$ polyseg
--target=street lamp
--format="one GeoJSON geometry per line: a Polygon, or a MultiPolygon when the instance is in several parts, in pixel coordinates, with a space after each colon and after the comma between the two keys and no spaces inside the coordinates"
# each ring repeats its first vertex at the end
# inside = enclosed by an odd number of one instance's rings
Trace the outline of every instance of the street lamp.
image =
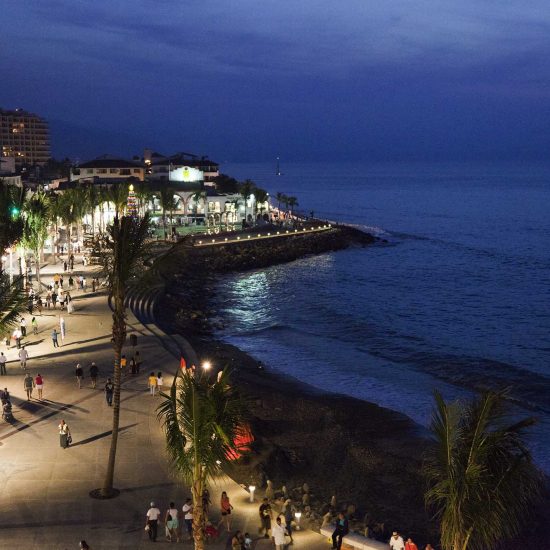
{"type": "Polygon", "coordinates": [[[209,361],[205,361],[204,363],[203,361],[202,368],[206,371],[208,371],[211,367],[211,363],[209,361]]]}
{"type": "Polygon", "coordinates": [[[254,501],[254,493],[256,488],[257,487],[253,485],[249,485],[250,497],[250,502],[253,503],[254,501]]]}
{"type": "Polygon", "coordinates": [[[296,530],[300,530],[300,521],[302,514],[301,512],[295,512],[295,516],[297,525],[296,526],[296,530]]]}

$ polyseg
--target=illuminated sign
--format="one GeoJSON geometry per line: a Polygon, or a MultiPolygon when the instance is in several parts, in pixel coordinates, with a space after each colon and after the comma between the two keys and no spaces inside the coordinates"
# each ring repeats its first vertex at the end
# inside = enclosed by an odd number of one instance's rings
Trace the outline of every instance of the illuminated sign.
{"type": "Polygon", "coordinates": [[[192,182],[204,181],[204,173],[196,168],[188,167],[184,166],[169,171],[169,181],[192,182]]]}

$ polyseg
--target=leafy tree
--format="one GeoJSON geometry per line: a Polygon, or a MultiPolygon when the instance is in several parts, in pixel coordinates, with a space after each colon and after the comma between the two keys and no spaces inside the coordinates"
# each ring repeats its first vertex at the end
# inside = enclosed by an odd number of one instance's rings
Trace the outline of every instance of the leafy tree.
{"type": "Polygon", "coordinates": [[[435,394],[436,407],[433,416],[431,428],[435,444],[424,465],[424,471],[429,487],[425,495],[426,502],[440,522],[442,549],[447,550],[492,550],[500,541],[516,535],[524,523],[543,484],[541,475],[533,463],[525,442],[525,430],[535,422],[532,417],[510,423],[508,409],[500,393],[488,392],[463,406],[456,402],[447,404],[439,393],[435,394]]]}
{"type": "Polygon", "coordinates": [[[109,285],[109,297],[112,303],[113,313],[112,337],[114,352],[114,365],[113,382],[114,386],[113,405],[113,419],[111,441],[107,470],[103,486],[99,492],[101,497],[110,498],[119,494],[114,488],[114,476],[120,416],[120,398],[121,376],[120,362],[124,343],[126,338],[126,326],[125,299],[127,290],[134,280],[142,264],[142,260],[146,251],[146,238],[150,223],[149,216],[147,215],[140,219],[125,216],[121,218],[115,217],[112,225],[108,227],[108,235],[103,244],[105,248],[104,263],[109,285]]]}
{"type": "MultiPolygon", "coordinates": [[[[269,195],[267,191],[263,189],[256,187],[254,190],[255,200],[256,198],[256,204],[264,204],[268,201],[269,195]]],[[[261,211],[265,210],[265,206],[260,207],[261,211]]]]}
{"type": "Polygon", "coordinates": [[[191,487],[194,508],[193,517],[193,532],[195,549],[200,550],[204,549],[204,527],[205,517],[202,500],[202,494],[209,480],[215,478],[229,462],[231,456],[238,456],[242,449],[236,441],[242,432],[245,421],[245,406],[234,385],[229,383],[229,374],[225,369],[218,380],[211,381],[206,372],[200,372],[195,375],[179,371],[168,394],[162,393],[164,400],[158,408],[158,416],[162,420],[166,435],[167,449],[173,468],[191,487]]]}
{"type": "Polygon", "coordinates": [[[286,199],[287,207],[290,208],[290,211],[294,211],[293,210],[297,205],[298,207],[298,202],[297,198],[293,196],[288,196],[290,197],[286,197],[286,199]]]}
{"type": "Polygon", "coordinates": [[[52,215],[51,213],[49,197],[40,191],[33,194],[31,198],[26,202],[25,211],[25,217],[22,242],[24,247],[29,249],[33,253],[35,260],[36,272],[36,276],[39,289],[41,284],[40,275],[40,266],[44,245],[48,235],[52,215]]]}
{"type": "Polygon", "coordinates": [[[91,218],[92,232],[92,236],[95,236],[95,231],[96,221],[95,216],[97,207],[101,205],[103,201],[102,193],[98,187],[92,183],[87,185],[85,189],[85,201],[86,211],[90,212],[91,218]]]}
{"type": "Polygon", "coordinates": [[[196,222],[198,207],[198,203],[202,200],[204,204],[205,216],[206,214],[206,204],[207,196],[205,191],[196,191],[191,197],[192,200],[194,205],[193,208],[195,222],[196,222]]]}
{"type": "Polygon", "coordinates": [[[154,194],[151,189],[148,183],[139,181],[134,185],[135,190],[135,194],[138,202],[138,206],[139,212],[141,216],[145,215],[146,209],[148,203],[153,200],[154,194]]]}

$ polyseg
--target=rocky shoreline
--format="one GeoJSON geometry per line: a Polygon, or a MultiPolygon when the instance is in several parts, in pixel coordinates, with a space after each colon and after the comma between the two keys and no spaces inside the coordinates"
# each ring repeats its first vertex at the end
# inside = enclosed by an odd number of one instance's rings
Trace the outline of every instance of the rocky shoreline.
{"type": "Polygon", "coordinates": [[[166,294],[157,311],[162,313],[157,320],[167,332],[180,332],[190,341],[200,358],[209,360],[219,367],[229,366],[250,404],[251,422],[256,439],[251,455],[234,465],[230,474],[240,484],[266,487],[268,479],[280,495],[286,493],[303,512],[305,521],[313,528],[320,526],[326,513],[345,509],[350,515],[352,529],[386,541],[394,528],[415,539],[418,545],[439,540],[436,523],[428,516],[423,503],[424,484],[421,474],[422,455],[430,443],[426,431],[405,415],[347,396],[322,392],[291,377],[275,373],[241,350],[214,338],[209,304],[213,297],[216,277],[226,273],[257,269],[315,254],[376,243],[377,239],[354,228],[339,226],[327,233],[300,235],[265,246],[265,242],[223,246],[213,250],[198,250],[182,242],[169,253],[169,262],[163,262],[159,270],[166,283],[166,294]]]}

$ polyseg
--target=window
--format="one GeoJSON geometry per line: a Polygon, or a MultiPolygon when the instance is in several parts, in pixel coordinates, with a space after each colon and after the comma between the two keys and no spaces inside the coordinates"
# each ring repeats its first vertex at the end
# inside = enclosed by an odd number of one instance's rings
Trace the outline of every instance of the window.
{"type": "Polygon", "coordinates": [[[111,168],[109,171],[109,173],[114,174],[118,174],[118,169],[114,168],[111,168]]]}
{"type": "Polygon", "coordinates": [[[120,174],[123,175],[130,175],[131,173],[130,169],[120,169],[120,174]]]}
{"type": "Polygon", "coordinates": [[[100,174],[105,174],[107,173],[107,169],[103,168],[99,168],[101,169],[97,169],[97,173],[100,174]]]}
{"type": "Polygon", "coordinates": [[[86,174],[93,174],[93,169],[86,169],[86,174]]]}
{"type": "Polygon", "coordinates": [[[139,174],[141,170],[142,169],[136,168],[134,168],[133,171],[134,174],[137,174],[135,173],[139,174]]]}

